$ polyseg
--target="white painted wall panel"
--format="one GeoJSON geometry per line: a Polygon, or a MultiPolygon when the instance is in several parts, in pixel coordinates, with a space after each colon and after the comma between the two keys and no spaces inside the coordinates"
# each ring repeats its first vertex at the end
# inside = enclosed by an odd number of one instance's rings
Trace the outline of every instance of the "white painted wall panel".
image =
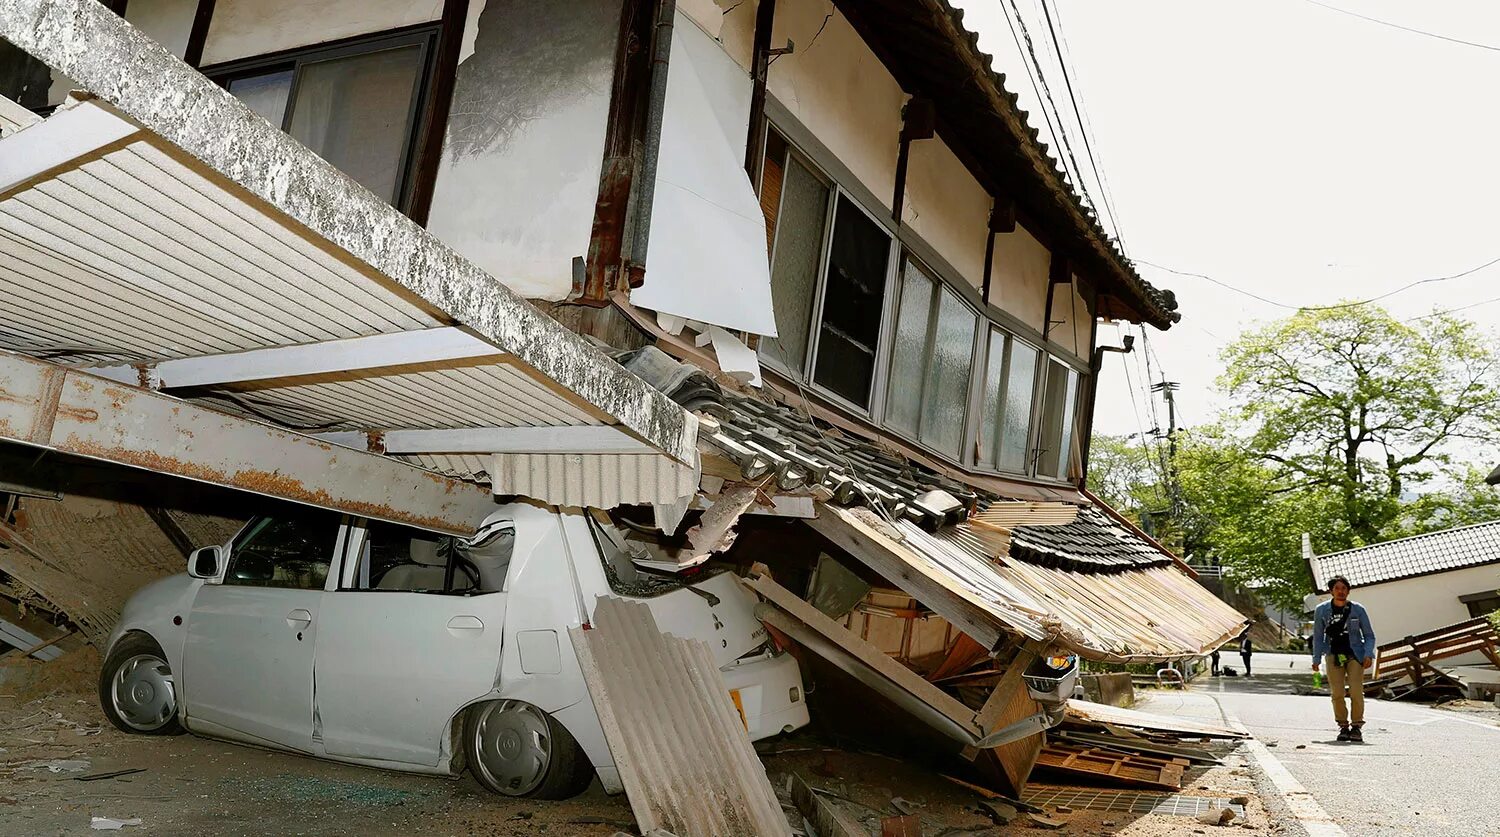
{"type": "Polygon", "coordinates": [[[197,0],[131,0],[126,7],[126,20],[180,58],[184,53],[196,12],[197,0]]]}
{"type": "MultiPolygon", "coordinates": [[[[1500,567],[1494,564],[1439,573],[1408,579],[1356,587],[1349,596],[1366,607],[1380,644],[1398,641],[1407,635],[1415,635],[1471,619],[1467,606],[1459,601],[1459,596],[1500,589],[1500,567]]],[[[1482,655],[1475,653],[1440,662],[1439,667],[1463,664],[1480,664],[1485,662],[1482,655]]]]}
{"type": "MultiPolygon", "coordinates": [[[[205,42],[202,64],[206,66],[339,39],[438,20],[441,16],[442,0],[344,0],[218,0],[205,42]]],[[[127,6],[127,20],[133,9],[127,6]]]]}
{"type": "Polygon", "coordinates": [[[910,147],[903,221],[952,265],[966,282],[977,288],[983,284],[983,261],[991,201],[990,196],[941,139],[936,137],[913,142],[910,147]]]}
{"type": "Polygon", "coordinates": [[[1050,264],[1050,253],[1030,232],[1018,224],[1014,232],[997,234],[992,271],[990,302],[1041,332],[1044,327],[1047,283],[1050,264]]]}
{"type": "Polygon", "coordinates": [[[581,0],[560,5],[542,0],[485,3],[473,35],[473,53],[459,64],[443,155],[436,182],[427,230],[524,297],[554,301],[564,299],[572,289],[572,258],[587,255],[599,184],[620,10],[618,0],[581,0]]]}
{"type": "Polygon", "coordinates": [[[685,15],[679,13],[674,31],[644,286],[631,293],[635,305],[751,333],[775,336],[776,326],[771,304],[770,274],[763,210],[743,167],[752,84],[749,76],[719,45],[685,15]]]}

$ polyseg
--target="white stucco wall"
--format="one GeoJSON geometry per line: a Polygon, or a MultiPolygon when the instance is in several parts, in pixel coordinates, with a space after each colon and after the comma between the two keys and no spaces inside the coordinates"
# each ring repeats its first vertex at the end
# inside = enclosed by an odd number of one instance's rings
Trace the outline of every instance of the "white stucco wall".
{"type": "MultiPolygon", "coordinates": [[[[443,0],[268,0],[218,0],[206,38],[202,63],[206,66],[239,59],[437,20],[441,17],[443,0]]],[[[132,15],[128,4],[127,19],[132,15]]]]}
{"type": "Polygon", "coordinates": [[[1018,223],[1014,232],[996,235],[989,301],[1040,332],[1044,327],[1047,285],[1051,259],[1050,252],[1023,226],[1018,223]]]}
{"type": "MultiPolygon", "coordinates": [[[[1500,589],[1500,564],[1451,571],[1413,578],[1356,587],[1350,597],[1365,606],[1368,611],[1380,645],[1470,619],[1467,607],[1459,601],[1459,596],[1500,589]]],[[[1471,654],[1440,662],[1439,666],[1486,663],[1480,654],[1471,654]]]]}
{"type": "Polygon", "coordinates": [[[903,221],[947,260],[972,287],[979,288],[983,283],[983,264],[991,197],[943,141],[936,138],[914,141],[910,145],[907,175],[906,201],[903,210],[903,221]]]}
{"type": "Polygon", "coordinates": [[[196,13],[198,0],[133,0],[127,4],[125,17],[127,21],[159,43],[179,58],[183,56],[196,13]]]}
{"type": "MultiPolygon", "coordinates": [[[[796,52],[776,59],[768,73],[768,90],[877,198],[879,208],[889,209],[894,186],[902,108],[908,96],[839,12],[823,22],[833,6],[829,0],[778,0],[772,46],[784,46],[788,39],[796,43],[796,52]]],[[[939,137],[913,142],[908,163],[905,222],[959,272],[958,277],[976,287],[982,286],[986,226],[991,205],[990,196],[939,137]]],[[[998,235],[991,301],[1039,331],[1043,326],[1049,255],[1033,236],[1019,229],[1016,233],[998,235]]],[[[717,30],[726,50],[745,68],[750,64],[755,14],[755,0],[739,4],[717,0],[695,0],[681,8],[711,32],[717,30]]]]}

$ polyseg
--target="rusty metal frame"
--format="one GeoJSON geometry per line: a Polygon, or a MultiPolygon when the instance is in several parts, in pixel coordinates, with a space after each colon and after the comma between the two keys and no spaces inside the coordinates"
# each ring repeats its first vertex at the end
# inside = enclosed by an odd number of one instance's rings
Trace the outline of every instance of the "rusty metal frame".
{"type": "Polygon", "coordinates": [[[250,492],[269,497],[452,534],[470,534],[495,504],[488,488],[445,477],[387,457],[341,447],[294,432],[201,407],[193,403],[16,354],[0,353],[0,441],[7,441],[250,492]]]}

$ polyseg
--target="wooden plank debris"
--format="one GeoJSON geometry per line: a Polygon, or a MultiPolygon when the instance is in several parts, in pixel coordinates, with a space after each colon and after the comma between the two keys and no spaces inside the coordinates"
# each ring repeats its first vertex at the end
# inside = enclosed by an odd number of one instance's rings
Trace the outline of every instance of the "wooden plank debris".
{"type": "Polygon", "coordinates": [[[1075,521],[1079,512],[1079,506],[1070,503],[1054,502],[995,502],[983,511],[971,518],[971,522],[980,522],[989,526],[1010,529],[1019,526],[1067,525],[1075,521]]]}
{"type": "Polygon", "coordinates": [[[821,796],[815,791],[797,774],[790,774],[788,778],[793,802],[799,810],[815,828],[818,837],[867,837],[868,833],[862,824],[841,809],[837,805],[821,796]]]}
{"type": "Polygon", "coordinates": [[[1432,665],[1437,661],[1477,652],[1500,667],[1500,634],[1486,618],[1479,617],[1378,646],[1375,679],[1398,681],[1391,687],[1396,700],[1434,689],[1462,694],[1462,683],[1432,665]]]}
{"type": "Polygon", "coordinates": [[[712,834],[733,837],[791,834],[791,829],[706,644],[662,634],[646,605],[603,595],[598,600],[591,626],[568,631],[641,834],[661,829],[680,835],[712,834]]]}
{"type": "Polygon", "coordinates": [[[1071,719],[1094,725],[1110,725],[1196,737],[1238,739],[1248,737],[1245,733],[1222,726],[1214,725],[1074,699],[1068,701],[1067,716],[1071,719]]]}
{"type": "Polygon", "coordinates": [[[1180,791],[1182,776],[1188,760],[1166,760],[1056,743],[1051,743],[1043,748],[1036,766],[1056,772],[1093,781],[1105,780],[1134,787],[1180,791]]]}
{"type": "Polygon", "coordinates": [[[1171,759],[1184,758],[1192,762],[1207,764],[1221,764],[1222,760],[1205,750],[1160,743],[1142,738],[1090,733],[1068,729],[1058,729],[1049,733],[1050,737],[1072,744],[1131,752],[1171,759]]]}
{"type": "Polygon", "coordinates": [[[765,575],[756,575],[740,581],[774,606],[818,633],[911,694],[929,705],[960,726],[972,732],[976,738],[981,736],[974,711],[856,635],[765,575]]]}

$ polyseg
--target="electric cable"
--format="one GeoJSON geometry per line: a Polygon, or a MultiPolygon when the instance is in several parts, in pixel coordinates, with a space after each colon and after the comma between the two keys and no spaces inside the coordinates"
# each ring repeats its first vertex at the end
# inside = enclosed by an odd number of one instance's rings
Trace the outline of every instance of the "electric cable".
{"type": "Polygon", "coordinates": [[[1377,24],[1420,35],[1452,43],[1493,51],[1500,51],[1500,46],[1465,40],[1428,31],[1369,16],[1356,12],[1314,0],[1304,0],[1310,4],[1339,13],[1377,24]]]}

